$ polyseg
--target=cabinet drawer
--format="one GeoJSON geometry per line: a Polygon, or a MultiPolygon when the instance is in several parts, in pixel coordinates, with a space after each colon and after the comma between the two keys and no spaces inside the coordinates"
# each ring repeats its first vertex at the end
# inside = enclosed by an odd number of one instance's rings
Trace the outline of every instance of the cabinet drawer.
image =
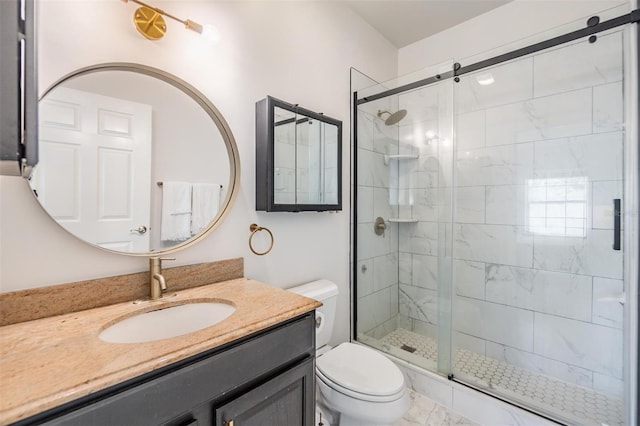
{"type": "Polygon", "coordinates": [[[157,425],[171,420],[197,406],[225,398],[243,388],[248,388],[281,370],[315,354],[315,331],[312,312],[279,327],[258,334],[240,343],[218,351],[205,358],[186,360],[163,369],[164,374],[158,377],[141,376],[119,386],[128,388],[123,390],[113,389],[111,393],[84,398],[61,407],[25,420],[18,424],[40,424],[44,419],[47,425],[157,425]]]}

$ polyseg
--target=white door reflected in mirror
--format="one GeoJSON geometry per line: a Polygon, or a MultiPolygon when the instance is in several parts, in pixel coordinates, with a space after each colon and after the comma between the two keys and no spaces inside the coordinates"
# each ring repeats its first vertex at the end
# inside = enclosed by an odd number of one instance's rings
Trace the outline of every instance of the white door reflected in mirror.
{"type": "Polygon", "coordinates": [[[59,86],[39,104],[39,148],[40,148],[40,165],[34,169],[31,186],[42,205],[56,221],[75,235],[90,243],[112,250],[125,252],[146,252],[150,250],[149,235],[146,233],[146,226],[150,219],[151,141],[152,140],[152,106],[59,86]],[[145,225],[145,232],[130,232],[145,225]]]}

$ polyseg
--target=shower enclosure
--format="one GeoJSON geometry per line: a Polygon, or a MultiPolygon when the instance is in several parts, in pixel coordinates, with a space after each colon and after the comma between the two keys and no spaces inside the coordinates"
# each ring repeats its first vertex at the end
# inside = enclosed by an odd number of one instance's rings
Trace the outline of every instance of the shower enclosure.
{"type": "MultiPolygon", "coordinates": [[[[355,146],[354,151],[354,245],[355,339],[423,368],[561,422],[614,425],[627,423],[633,349],[624,346],[630,333],[637,331],[629,312],[638,308],[630,278],[637,273],[626,252],[637,253],[637,212],[628,210],[637,203],[637,141],[630,138],[638,107],[629,101],[631,87],[637,87],[637,73],[629,62],[630,25],[603,28],[591,22],[592,36],[555,38],[548,48],[528,48],[466,68],[455,63],[439,65],[422,73],[424,77],[370,86],[354,93],[355,146]]],[[[462,65],[478,63],[468,59],[459,61],[462,65]]]]}

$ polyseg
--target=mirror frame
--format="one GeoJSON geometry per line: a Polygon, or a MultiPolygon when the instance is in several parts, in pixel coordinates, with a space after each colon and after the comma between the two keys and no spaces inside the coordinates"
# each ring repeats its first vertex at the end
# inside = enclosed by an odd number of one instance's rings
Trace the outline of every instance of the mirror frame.
{"type": "MultiPolygon", "coordinates": [[[[153,77],[171,85],[180,90],[196,102],[207,114],[213,121],[221,134],[226,146],[229,160],[229,179],[228,190],[217,215],[200,233],[172,247],[155,251],[145,252],[125,252],[108,249],[84,240],[69,231],[51,217],[42,204],[37,202],[46,214],[59,226],[75,238],[92,246],[111,253],[139,257],[159,256],[175,252],[190,247],[203,239],[219,226],[229,213],[240,189],[240,160],[238,148],[231,129],[221,113],[203,93],[185,81],[174,75],[159,69],[141,64],[121,62],[113,62],[93,65],[81,68],[66,75],[54,82],[40,97],[38,102],[45,98],[51,91],[66,81],[76,77],[102,71],[128,71],[153,77]]],[[[30,191],[34,197],[33,191],[30,191]]]]}
{"type": "Polygon", "coordinates": [[[330,117],[281,100],[270,96],[256,102],[256,210],[269,212],[342,211],[342,121],[330,117]],[[337,127],[337,157],[336,161],[337,167],[337,204],[288,204],[275,202],[274,178],[275,166],[275,115],[274,111],[276,107],[298,114],[302,114],[309,118],[337,127]]]}

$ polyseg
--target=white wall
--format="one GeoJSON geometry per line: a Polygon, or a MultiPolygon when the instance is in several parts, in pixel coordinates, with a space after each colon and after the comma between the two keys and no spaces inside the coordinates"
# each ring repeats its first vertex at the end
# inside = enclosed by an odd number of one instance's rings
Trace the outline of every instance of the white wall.
{"type": "MultiPolygon", "coordinates": [[[[111,61],[135,62],[163,69],[187,81],[203,92],[222,112],[235,135],[241,158],[241,190],[230,215],[215,232],[199,244],[176,254],[178,265],[235,257],[245,257],[246,276],[283,287],[325,277],[338,283],[341,292],[335,341],[347,340],[349,335],[349,134],[349,67],[353,66],[379,80],[389,79],[396,74],[396,48],[344,6],[331,2],[212,2],[192,1],[156,2],[158,6],[178,16],[216,25],[223,37],[219,45],[211,46],[176,22],[168,21],[168,33],[163,40],[151,42],[139,35],[131,23],[135,5],[110,0],[62,1],[38,1],[39,11],[40,87],[42,91],[62,76],[80,67],[111,61]],[[255,167],[254,104],[268,94],[343,120],[343,211],[339,213],[264,213],[255,211],[255,167]],[[275,238],[274,250],[264,258],[252,255],[248,247],[249,225],[254,222],[271,229],[275,238]]],[[[49,219],[30,193],[27,184],[19,178],[0,177],[0,291],[5,292],[144,270],[148,267],[146,259],[107,253],[77,240],[49,219]]]]}
{"type": "MultiPolygon", "coordinates": [[[[542,40],[586,26],[586,19],[596,13],[623,5],[630,5],[629,0],[516,0],[482,15],[400,49],[398,55],[398,76],[416,72],[428,66],[442,63],[454,59],[464,66],[472,62],[464,59],[490,51],[496,50],[490,54],[501,53],[523,46],[513,43],[527,37],[531,37],[533,42],[542,40]],[[555,33],[553,29],[571,22],[570,29],[555,33]]],[[[612,16],[618,16],[624,12],[618,12],[612,16]]],[[[482,55],[483,59],[490,56],[482,55]]],[[[604,18],[606,15],[598,14],[604,18]]]]}

